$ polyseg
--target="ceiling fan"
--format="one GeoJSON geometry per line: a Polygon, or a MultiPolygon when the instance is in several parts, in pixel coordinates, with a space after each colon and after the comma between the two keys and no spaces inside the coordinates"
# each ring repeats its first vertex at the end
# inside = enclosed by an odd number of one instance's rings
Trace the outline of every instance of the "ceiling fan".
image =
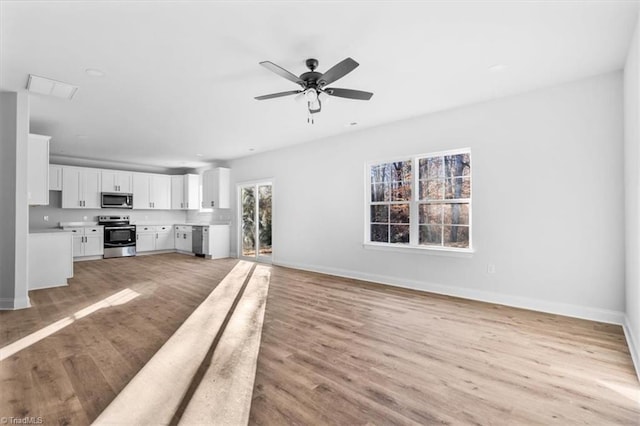
{"type": "Polygon", "coordinates": [[[332,96],[360,100],[369,100],[373,95],[373,93],[364,91],[340,88],[331,88],[325,87],[343,77],[355,69],[359,64],[351,58],[347,58],[335,65],[323,74],[315,71],[318,65],[318,60],[311,58],[306,60],[306,66],[311,70],[298,76],[275,64],[269,61],[260,62],[261,65],[284,78],[293,82],[301,86],[300,90],[294,90],[276,93],[255,97],[258,101],[292,95],[298,95],[295,100],[306,100],[309,113],[308,123],[313,123],[313,119],[312,115],[321,111],[322,102],[327,100],[328,96],[332,96]]]}

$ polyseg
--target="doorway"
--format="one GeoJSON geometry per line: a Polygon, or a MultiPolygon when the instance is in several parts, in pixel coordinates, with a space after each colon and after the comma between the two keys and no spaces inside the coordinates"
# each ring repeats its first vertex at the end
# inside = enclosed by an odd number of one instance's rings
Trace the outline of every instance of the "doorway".
{"type": "Polygon", "coordinates": [[[239,223],[239,257],[248,260],[270,263],[272,262],[272,182],[258,182],[260,183],[245,184],[239,185],[239,202],[240,206],[239,210],[240,214],[239,223]]]}

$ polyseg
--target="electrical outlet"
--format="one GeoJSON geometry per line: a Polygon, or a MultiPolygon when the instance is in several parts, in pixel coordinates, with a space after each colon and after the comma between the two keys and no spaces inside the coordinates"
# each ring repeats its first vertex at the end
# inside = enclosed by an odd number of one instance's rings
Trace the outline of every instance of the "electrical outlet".
{"type": "Polygon", "coordinates": [[[494,274],[496,272],[495,265],[493,264],[488,264],[487,267],[487,272],[491,274],[494,274]]]}
{"type": "Polygon", "coordinates": [[[85,221],[89,218],[87,216],[83,216],[83,220],[85,221]]]}
{"type": "Polygon", "coordinates": [[[43,218],[44,221],[47,222],[49,221],[49,216],[46,216],[46,214],[43,218]]]}
{"type": "Polygon", "coordinates": [[[148,216],[146,214],[144,217],[144,220],[148,220],[148,216]]]}

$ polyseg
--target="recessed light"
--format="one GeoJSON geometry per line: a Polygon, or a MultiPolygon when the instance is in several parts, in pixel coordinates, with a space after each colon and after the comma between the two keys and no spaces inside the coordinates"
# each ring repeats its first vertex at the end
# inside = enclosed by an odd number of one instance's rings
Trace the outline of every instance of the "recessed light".
{"type": "Polygon", "coordinates": [[[487,69],[492,72],[501,72],[505,70],[506,68],[507,67],[503,64],[494,64],[487,69]]]}
{"type": "Polygon", "coordinates": [[[203,157],[203,154],[199,153],[197,153],[196,156],[199,157],[203,157]]]}
{"type": "Polygon", "coordinates": [[[88,137],[87,135],[79,134],[75,136],[77,137],[75,138],[82,139],[87,139],[88,137]]]}
{"type": "Polygon", "coordinates": [[[105,76],[105,73],[102,71],[98,69],[87,68],[85,71],[86,74],[92,77],[101,77],[105,76]]]}

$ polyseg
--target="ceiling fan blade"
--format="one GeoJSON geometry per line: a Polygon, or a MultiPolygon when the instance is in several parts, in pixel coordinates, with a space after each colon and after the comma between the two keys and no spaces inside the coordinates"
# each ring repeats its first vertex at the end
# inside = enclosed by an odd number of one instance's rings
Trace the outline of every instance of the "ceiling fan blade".
{"type": "Polygon", "coordinates": [[[264,61],[259,63],[261,65],[280,76],[304,87],[306,83],[297,76],[283,68],[269,61],[264,61]]]}
{"type": "Polygon", "coordinates": [[[348,89],[338,88],[327,88],[323,90],[328,94],[333,96],[352,99],[363,100],[369,100],[374,94],[370,92],[348,89]]]}
{"type": "Polygon", "coordinates": [[[354,70],[354,69],[360,65],[356,61],[349,57],[335,65],[326,72],[321,76],[318,82],[318,86],[322,87],[332,83],[343,77],[347,74],[354,70]]]}
{"type": "Polygon", "coordinates": [[[260,96],[255,97],[256,100],[263,100],[275,98],[292,95],[297,94],[301,92],[300,90],[292,90],[294,91],[289,91],[276,93],[260,96]]]}

